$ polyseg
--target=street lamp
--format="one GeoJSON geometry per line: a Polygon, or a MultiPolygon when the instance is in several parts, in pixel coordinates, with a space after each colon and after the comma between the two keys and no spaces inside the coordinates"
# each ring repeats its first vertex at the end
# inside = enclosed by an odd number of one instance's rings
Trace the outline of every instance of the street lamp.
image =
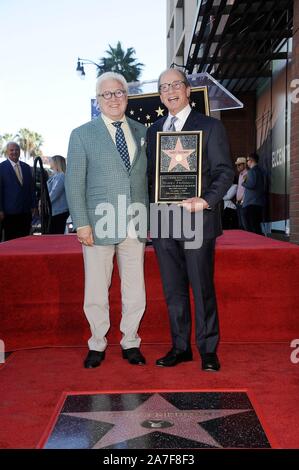
{"type": "Polygon", "coordinates": [[[90,64],[94,65],[98,68],[100,68],[100,65],[88,59],[82,59],[78,57],[76,71],[80,78],[83,79],[84,79],[86,74],[85,75],[84,65],[90,65],[90,64]]]}

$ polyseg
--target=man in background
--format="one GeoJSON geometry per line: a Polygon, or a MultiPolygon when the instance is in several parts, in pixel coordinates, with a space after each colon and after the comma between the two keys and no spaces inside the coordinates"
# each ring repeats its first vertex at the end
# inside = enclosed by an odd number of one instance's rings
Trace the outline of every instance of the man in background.
{"type": "Polygon", "coordinates": [[[236,196],[236,203],[238,219],[239,228],[243,230],[245,230],[243,213],[243,204],[244,194],[245,188],[243,187],[243,183],[246,179],[247,174],[246,159],[245,157],[238,157],[235,162],[236,167],[239,174],[238,180],[238,184],[236,196]]]}
{"type": "Polygon", "coordinates": [[[245,230],[261,235],[263,234],[261,226],[263,219],[263,211],[265,203],[265,182],[263,170],[258,166],[259,156],[252,152],[247,159],[247,164],[249,168],[246,179],[243,183],[243,186],[245,190],[244,194],[243,211],[245,230]]]}
{"type": "Polygon", "coordinates": [[[4,234],[4,241],[26,236],[30,234],[32,217],[32,213],[36,207],[36,203],[32,173],[30,166],[23,162],[19,161],[20,153],[20,148],[18,144],[10,141],[7,145],[7,160],[0,164],[0,219],[2,223],[4,234]]]}

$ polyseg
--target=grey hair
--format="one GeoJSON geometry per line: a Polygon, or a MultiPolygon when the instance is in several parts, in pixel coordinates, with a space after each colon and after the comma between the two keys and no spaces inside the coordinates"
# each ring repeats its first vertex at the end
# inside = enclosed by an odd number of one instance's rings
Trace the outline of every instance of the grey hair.
{"type": "Polygon", "coordinates": [[[65,173],[66,169],[66,161],[64,157],[60,155],[56,155],[52,157],[51,158],[52,162],[53,161],[58,172],[62,172],[65,173]]]}
{"type": "Polygon", "coordinates": [[[114,72],[106,72],[99,76],[99,77],[96,82],[96,93],[97,95],[103,82],[107,80],[115,80],[121,83],[124,88],[124,89],[128,95],[128,84],[124,76],[118,73],[114,72]]]}
{"type": "Polygon", "coordinates": [[[176,71],[180,74],[182,79],[184,82],[186,86],[186,87],[190,87],[190,84],[185,73],[181,70],[177,68],[168,68],[161,72],[158,79],[158,91],[160,91],[161,79],[164,74],[170,71],[176,70],[174,71],[176,71]]]}
{"type": "Polygon", "coordinates": [[[18,147],[20,151],[20,146],[17,142],[11,141],[10,141],[6,144],[6,148],[7,150],[10,145],[14,145],[18,147]]]}

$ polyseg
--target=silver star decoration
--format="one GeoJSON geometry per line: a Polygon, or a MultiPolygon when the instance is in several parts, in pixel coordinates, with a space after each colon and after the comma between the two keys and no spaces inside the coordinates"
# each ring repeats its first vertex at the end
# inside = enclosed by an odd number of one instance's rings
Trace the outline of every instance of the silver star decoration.
{"type": "Polygon", "coordinates": [[[151,116],[147,114],[146,117],[147,120],[150,120],[151,116]]]}
{"type": "Polygon", "coordinates": [[[130,110],[130,114],[133,115],[134,115],[134,110],[130,110]]]}
{"type": "Polygon", "coordinates": [[[143,109],[141,108],[139,110],[141,113],[143,109]]]}
{"type": "Polygon", "coordinates": [[[156,393],[134,410],[124,411],[102,411],[71,413],[62,413],[69,416],[114,424],[113,428],[106,433],[93,447],[96,449],[105,448],[132,439],[150,434],[158,431],[167,435],[172,435],[205,444],[211,447],[221,448],[222,447],[199,423],[240,413],[244,413],[251,410],[245,409],[224,409],[214,410],[210,409],[206,410],[180,410],[166,400],[160,395],[156,393]],[[156,425],[158,420],[171,422],[173,427],[160,428],[156,425]],[[153,423],[153,428],[146,428],[141,425],[144,421],[150,422],[151,419],[153,423]]]}
{"type": "Polygon", "coordinates": [[[196,105],[197,104],[193,101],[191,104],[192,107],[195,107],[196,105]]]}

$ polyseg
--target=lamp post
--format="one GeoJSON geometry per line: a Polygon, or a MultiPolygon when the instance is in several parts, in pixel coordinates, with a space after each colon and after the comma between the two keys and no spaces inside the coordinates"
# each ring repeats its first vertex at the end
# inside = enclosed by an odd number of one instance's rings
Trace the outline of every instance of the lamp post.
{"type": "Polygon", "coordinates": [[[83,79],[84,79],[86,74],[85,75],[84,65],[95,65],[98,69],[100,66],[100,65],[91,60],[87,59],[83,59],[78,57],[76,71],[80,78],[83,79]]]}

